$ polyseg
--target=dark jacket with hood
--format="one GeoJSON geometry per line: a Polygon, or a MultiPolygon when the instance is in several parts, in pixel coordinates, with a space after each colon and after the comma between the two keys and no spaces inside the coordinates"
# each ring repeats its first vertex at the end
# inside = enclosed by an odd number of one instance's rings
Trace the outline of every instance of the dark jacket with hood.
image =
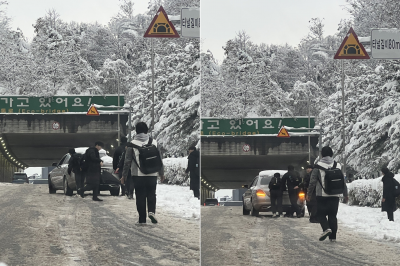
{"type": "Polygon", "coordinates": [[[294,171],[289,171],[283,175],[282,180],[282,188],[285,192],[287,185],[288,192],[290,193],[295,192],[295,191],[294,187],[299,186],[302,180],[301,181],[300,175],[298,172],[293,170],[294,171]]]}
{"type": "Polygon", "coordinates": [[[199,159],[200,155],[198,150],[195,150],[189,154],[188,159],[188,166],[186,170],[186,173],[190,172],[190,190],[199,189],[200,185],[200,175],[199,171],[200,171],[199,159]]]}
{"type": "MultiPolygon", "coordinates": [[[[116,170],[118,168],[118,164],[120,161],[122,155],[125,151],[125,147],[126,147],[128,143],[126,142],[127,143],[122,143],[115,151],[113,157],[113,169],[116,170]]],[[[120,168],[120,172],[122,173],[122,169],[124,168],[120,168]]]]}
{"type": "Polygon", "coordinates": [[[81,173],[80,166],[80,160],[82,156],[82,154],[77,153],[73,153],[69,161],[68,166],[68,174],[71,175],[71,171],[75,173],[75,174],[79,174],[81,173]]]}
{"type": "Polygon", "coordinates": [[[100,163],[102,160],[100,159],[99,152],[96,147],[91,147],[87,149],[86,154],[86,158],[88,165],[88,169],[86,172],[86,183],[89,184],[100,184],[101,172],[101,168],[100,163]]]}
{"type": "Polygon", "coordinates": [[[394,174],[390,172],[388,172],[388,173],[384,175],[382,179],[383,185],[383,196],[381,197],[385,198],[385,202],[382,202],[382,211],[388,211],[392,210],[394,211],[397,209],[395,199],[396,201],[396,198],[394,194],[395,187],[394,174]]]}

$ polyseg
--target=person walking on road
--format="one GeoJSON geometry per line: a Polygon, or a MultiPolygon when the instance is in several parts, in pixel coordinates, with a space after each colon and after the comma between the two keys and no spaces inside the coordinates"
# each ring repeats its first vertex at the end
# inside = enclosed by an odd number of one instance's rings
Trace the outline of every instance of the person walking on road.
{"type": "Polygon", "coordinates": [[[287,187],[291,204],[291,210],[284,215],[287,217],[293,217],[294,212],[296,212],[297,218],[301,218],[301,216],[300,209],[297,203],[298,199],[299,186],[301,182],[300,176],[298,172],[294,170],[294,166],[290,165],[288,167],[288,172],[283,175],[282,180],[282,185],[283,191],[285,191],[287,187]]]}
{"type": "Polygon", "coordinates": [[[69,150],[69,152],[71,155],[71,157],[68,164],[68,173],[70,176],[72,171],[73,172],[75,176],[76,187],[77,189],[78,190],[84,187],[84,177],[80,168],[80,163],[82,155],[83,154],[76,153],[74,148],[73,150],[73,148],[69,150]]]}
{"type": "MultiPolygon", "coordinates": [[[[121,138],[121,144],[115,151],[113,157],[113,168],[116,172],[117,171],[118,165],[122,158],[122,154],[125,152],[127,144],[127,138],[123,136],[121,138]]],[[[121,196],[127,194],[126,191],[126,187],[125,185],[121,185],[121,196]]],[[[122,178],[122,168],[120,168],[121,171],[118,172],[120,180],[122,178]]]]}
{"type": "Polygon", "coordinates": [[[282,188],[281,183],[280,173],[275,173],[271,180],[269,184],[271,203],[271,207],[273,215],[272,218],[279,217],[282,215],[282,202],[283,192],[282,188]],[[276,212],[278,212],[277,216],[276,212]]]}
{"type": "Polygon", "coordinates": [[[188,165],[188,166],[186,170],[186,173],[190,172],[190,190],[193,190],[194,196],[200,199],[200,166],[199,159],[200,155],[198,150],[196,150],[196,147],[192,146],[189,148],[188,165]]]}
{"type": "Polygon", "coordinates": [[[393,213],[397,210],[395,192],[395,186],[399,185],[397,181],[394,178],[394,174],[386,167],[382,167],[381,170],[384,175],[382,178],[383,186],[382,207],[382,212],[385,211],[387,212],[387,216],[389,220],[390,221],[394,221],[394,217],[393,213]]]}
{"type": "Polygon", "coordinates": [[[136,135],[132,141],[128,146],[126,153],[121,182],[123,183],[126,181],[130,168],[135,184],[136,204],[139,217],[138,225],[144,225],[146,222],[146,203],[147,201],[148,215],[152,223],[156,223],[158,222],[155,216],[156,206],[156,198],[157,174],[159,174],[162,183],[164,179],[164,168],[162,164],[162,160],[158,149],[156,140],[149,137],[148,132],[148,127],[145,122],[140,122],[135,125],[136,135]],[[146,158],[146,154],[151,155],[146,158]]]}
{"type": "Polygon", "coordinates": [[[316,190],[317,212],[317,218],[322,228],[323,232],[318,240],[323,241],[329,236],[330,241],[335,242],[338,227],[337,222],[337,215],[339,204],[339,197],[343,192],[344,202],[348,202],[348,193],[346,184],[342,172],[340,171],[341,165],[337,163],[333,160],[333,151],[328,145],[322,148],[321,153],[322,157],[320,161],[316,163],[312,172],[307,194],[307,201],[310,201],[315,189],[316,190]],[[341,178],[337,178],[333,179],[332,182],[339,179],[342,179],[340,184],[342,193],[337,194],[333,194],[328,191],[327,182],[331,179],[327,178],[327,173],[331,173],[334,169],[336,174],[341,175],[341,178]],[[325,187],[322,186],[323,183],[325,187]]]}
{"type": "MultiPolygon", "coordinates": [[[[316,194],[316,190],[314,190],[314,191],[310,198],[310,201],[306,201],[307,208],[310,216],[309,221],[312,223],[319,223],[317,217],[317,211],[316,194]]],[[[313,167],[312,165],[308,165],[306,169],[306,176],[305,176],[301,185],[301,186],[307,197],[307,191],[309,186],[311,174],[313,167]]]]}
{"type": "Polygon", "coordinates": [[[103,143],[98,141],[99,142],[95,142],[95,146],[87,149],[85,153],[85,164],[87,165],[86,178],[86,186],[79,190],[78,189],[78,193],[82,198],[84,195],[84,191],[93,190],[93,201],[103,201],[98,198],[99,189],[101,174],[101,167],[103,163],[99,155],[99,150],[101,150],[104,145],[103,143]]]}

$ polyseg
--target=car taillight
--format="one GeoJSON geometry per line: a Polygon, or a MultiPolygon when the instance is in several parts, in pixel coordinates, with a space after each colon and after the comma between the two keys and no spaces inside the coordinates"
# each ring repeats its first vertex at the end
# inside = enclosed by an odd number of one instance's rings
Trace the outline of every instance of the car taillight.
{"type": "Polygon", "coordinates": [[[300,200],[304,200],[305,198],[305,193],[304,192],[300,192],[299,195],[298,194],[300,200]]]}
{"type": "Polygon", "coordinates": [[[259,189],[256,191],[256,195],[260,197],[265,197],[266,195],[266,194],[263,190],[259,189]]]}

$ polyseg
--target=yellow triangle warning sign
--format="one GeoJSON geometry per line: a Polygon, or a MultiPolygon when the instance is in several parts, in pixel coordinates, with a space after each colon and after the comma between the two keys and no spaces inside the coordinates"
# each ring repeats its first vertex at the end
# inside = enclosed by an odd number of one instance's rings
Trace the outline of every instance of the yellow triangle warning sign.
{"type": "Polygon", "coordinates": [[[91,105],[91,106],[88,111],[87,114],[89,116],[98,116],[100,115],[98,111],[94,105],[91,105]]]}
{"type": "Polygon", "coordinates": [[[285,138],[289,138],[290,136],[287,130],[283,127],[282,127],[279,132],[277,136],[278,137],[285,138]]]}
{"type": "Polygon", "coordinates": [[[145,37],[169,38],[178,38],[180,37],[178,33],[175,29],[174,25],[170,22],[166,13],[162,6],[161,5],[156,15],[153,19],[144,36],[145,37]]]}
{"type": "Polygon", "coordinates": [[[371,59],[362,45],[358,40],[358,38],[356,34],[352,28],[351,27],[346,36],[336,54],[333,59],[371,59]]]}

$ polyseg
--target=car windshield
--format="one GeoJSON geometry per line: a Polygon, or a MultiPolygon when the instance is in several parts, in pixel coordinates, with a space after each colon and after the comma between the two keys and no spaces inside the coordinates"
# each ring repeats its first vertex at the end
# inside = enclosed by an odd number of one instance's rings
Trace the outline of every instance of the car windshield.
{"type": "Polygon", "coordinates": [[[272,176],[262,176],[260,180],[260,183],[258,184],[263,185],[268,185],[272,178],[272,176]]]}

